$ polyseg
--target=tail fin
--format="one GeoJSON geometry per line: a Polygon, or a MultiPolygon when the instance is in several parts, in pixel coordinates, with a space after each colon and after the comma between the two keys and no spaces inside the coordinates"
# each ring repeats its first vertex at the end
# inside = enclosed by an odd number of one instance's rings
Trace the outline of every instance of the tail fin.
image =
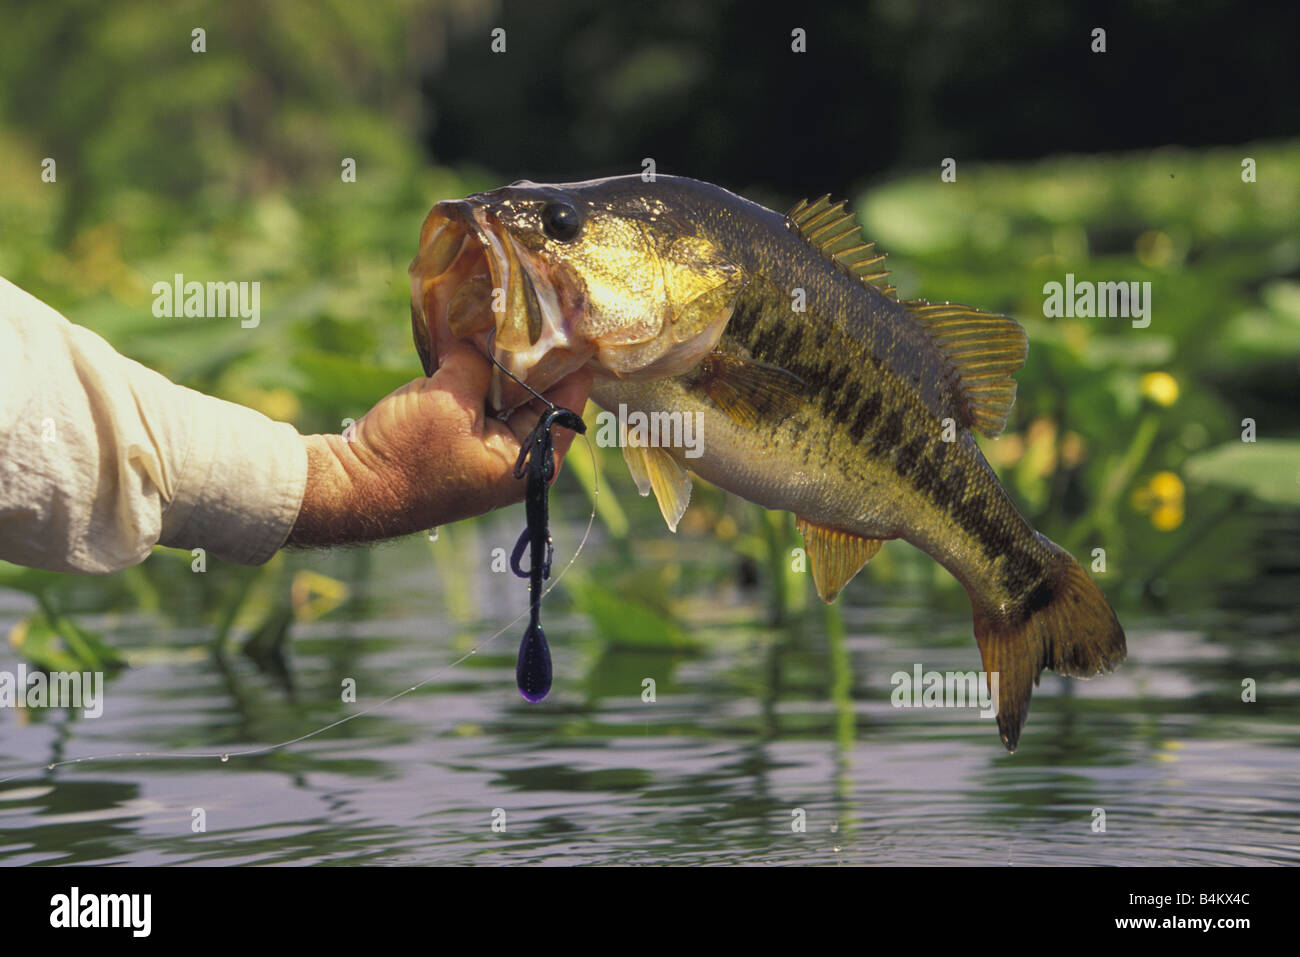
{"type": "Polygon", "coordinates": [[[998,674],[998,702],[997,721],[1003,744],[1013,753],[1028,714],[1031,693],[1045,667],[1067,676],[1085,678],[1112,671],[1126,656],[1125,634],[1106,598],[1077,561],[1066,551],[1040,535],[1055,557],[1045,581],[1018,607],[996,612],[985,611],[972,601],[975,633],[987,675],[998,674]]]}

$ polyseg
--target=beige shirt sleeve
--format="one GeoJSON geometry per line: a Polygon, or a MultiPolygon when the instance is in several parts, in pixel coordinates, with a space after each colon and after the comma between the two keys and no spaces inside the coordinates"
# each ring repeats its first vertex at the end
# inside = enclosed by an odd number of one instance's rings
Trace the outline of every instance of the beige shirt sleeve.
{"type": "Polygon", "coordinates": [[[292,425],[274,422],[256,411],[179,386],[159,374],[115,352],[107,342],[0,277],[0,559],[37,568],[95,573],[109,572],[142,562],[155,544],[184,548],[202,547],[214,558],[250,565],[266,562],[284,543],[296,519],[306,485],[307,463],[304,443],[292,425]]]}

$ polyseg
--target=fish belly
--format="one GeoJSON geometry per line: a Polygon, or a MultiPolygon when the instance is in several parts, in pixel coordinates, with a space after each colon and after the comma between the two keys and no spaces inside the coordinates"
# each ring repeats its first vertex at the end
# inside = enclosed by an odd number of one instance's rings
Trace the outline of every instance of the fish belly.
{"type": "Polygon", "coordinates": [[[865,460],[851,477],[836,465],[838,439],[824,423],[819,427],[812,414],[801,412],[781,423],[753,428],[744,426],[677,379],[632,381],[597,378],[591,397],[608,413],[626,416],[637,410],[648,415],[657,411],[682,412],[695,417],[699,454],[681,447],[664,448],[683,467],[708,482],[766,508],[789,511],[813,521],[839,527],[864,537],[893,538],[901,536],[901,506],[888,470],[865,460]]]}
{"type": "Polygon", "coordinates": [[[593,389],[593,399],[613,416],[666,411],[696,415],[697,457],[680,447],[664,447],[680,465],[706,481],[765,508],[789,511],[812,523],[875,539],[904,539],[939,562],[981,600],[995,607],[1012,602],[1038,583],[1051,556],[1009,500],[969,434],[962,432],[945,452],[941,481],[960,485],[960,492],[946,498],[916,488],[914,463],[899,459],[900,448],[873,455],[870,441],[854,441],[844,427],[828,421],[811,405],[781,421],[748,428],[696,393],[683,379],[632,381],[599,378],[593,389]]]}

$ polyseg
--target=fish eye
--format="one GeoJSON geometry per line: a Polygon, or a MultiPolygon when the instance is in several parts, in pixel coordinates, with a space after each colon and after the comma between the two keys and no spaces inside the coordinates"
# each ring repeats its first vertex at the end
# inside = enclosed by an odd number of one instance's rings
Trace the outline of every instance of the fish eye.
{"type": "Polygon", "coordinates": [[[565,202],[552,202],[545,205],[540,214],[544,231],[551,238],[565,242],[573,240],[581,232],[582,222],[581,218],[575,207],[565,202]]]}

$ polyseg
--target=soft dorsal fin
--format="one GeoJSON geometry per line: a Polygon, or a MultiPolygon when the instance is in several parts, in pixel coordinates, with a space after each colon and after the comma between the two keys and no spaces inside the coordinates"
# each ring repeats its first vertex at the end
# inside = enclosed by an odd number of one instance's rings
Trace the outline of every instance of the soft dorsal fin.
{"type": "Polygon", "coordinates": [[[1028,351],[1027,335],[1018,322],[1007,316],[983,312],[963,305],[948,303],[929,303],[923,300],[907,300],[902,303],[908,314],[922,326],[959,376],[958,392],[963,413],[963,425],[974,428],[991,438],[1001,434],[1016,397],[1016,382],[1010,376],[1024,364],[1028,351]]]}
{"type": "Polygon", "coordinates": [[[874,243],[864,242],[860,226],[853,214],[845,210],[845,202],[831,203],[828,194],[815,201],[802,200],[786,215],[791,227],[821,254],[848,273],[860,279],[891,298],[896,298],[895,288],[888,282],[888,271],[882,267],[886,255],[876,252],[874,243]]]}

